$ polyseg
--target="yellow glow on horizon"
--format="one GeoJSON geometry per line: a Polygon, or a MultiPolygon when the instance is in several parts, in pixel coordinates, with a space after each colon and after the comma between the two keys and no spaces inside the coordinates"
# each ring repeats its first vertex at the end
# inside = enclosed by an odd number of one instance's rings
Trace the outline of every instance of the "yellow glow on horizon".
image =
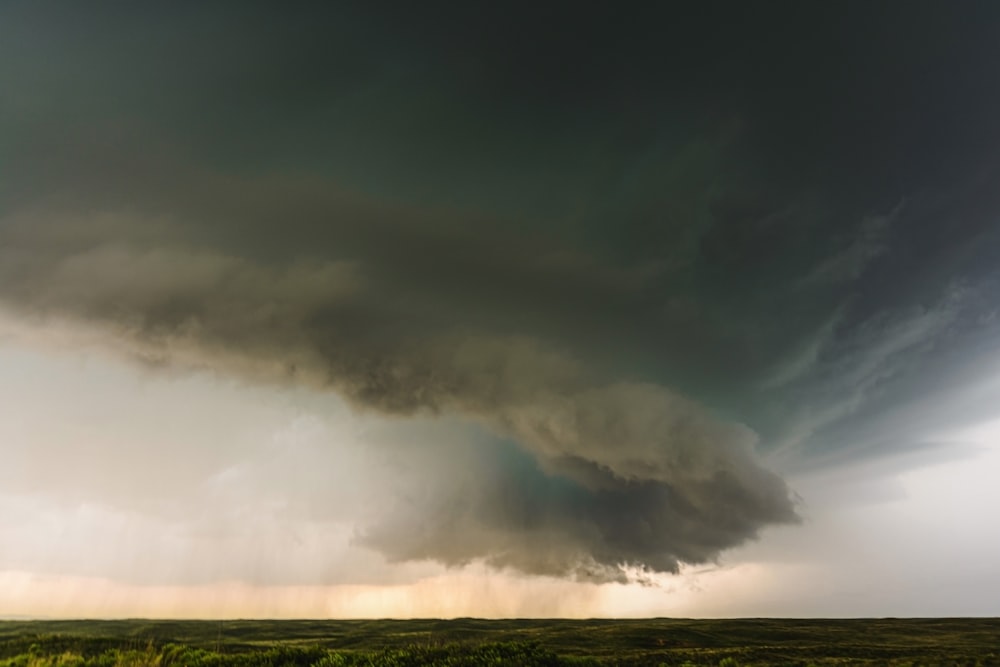
{"type": "Polygon", "coordinates": [[[94,617],[105,618],[130,617],[167,618],[352,618],[485,616],[490,617],[535,615],[552,616],[588,616],[597,611],[601,597],[598,587],[550,580],[521,580],[501,575],[494,577],[461,573],[443,575],[401,585],[257,586],[241,582],[224,582],[191,586],[148,586],[128,584],[101,578],[63,575],[42,575],[17,571],[0,572],[0,614],[60,618],[94,617]]]}
{"type": "Polygon", "coordinates": [[[450,618],[468,616],[487,618],[533,617],[570,617],[733,616],[747,613],[746,602],[759,598],[776,583],[777,572],[764,564],[745,564],[737,566],[661,577],[657,586],[607,584],[599,585],[490,572],[480,568],[451,572],[398,585],[261,586],[239,582],[224,582],[189,586],[128,584],[103,578],[66,575],[43,575],[21,571],[0,571],[0,615],[57,618],[189,618],[212,619],[253,618],[450,618]]]}

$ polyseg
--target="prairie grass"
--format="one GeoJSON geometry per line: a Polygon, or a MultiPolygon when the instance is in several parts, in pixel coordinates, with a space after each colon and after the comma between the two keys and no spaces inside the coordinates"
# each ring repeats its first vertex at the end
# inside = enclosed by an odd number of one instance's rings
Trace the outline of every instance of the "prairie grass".
{"type": "Polygon", "coordinates": [[[309,621],[0,621],[0,667],[383,667],[489,665],[554,666],[621,665],[679,667],[753,667],[779,664],[800,667],[841,665],[1000,667],[1000,619],[866,619],[830,620],[745,619],[721,620],[653,619],[645,620],[453,620],[309,621]]]}

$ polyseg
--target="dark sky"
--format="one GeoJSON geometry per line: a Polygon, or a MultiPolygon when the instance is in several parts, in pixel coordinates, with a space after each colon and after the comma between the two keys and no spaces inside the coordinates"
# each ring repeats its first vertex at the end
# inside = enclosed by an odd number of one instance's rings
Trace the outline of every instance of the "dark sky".
{"type": "Polygon", "coordinates": [[[493,435],[465,465],[478,483],[454,485],[450,455],[429,446],[422,498],[364,528],[361,539],[391,558],[487,563],[533,573],[617,580],[621,564],[662,572],[710,560],[771,524],[796,521],[794,497],[774,468],[802,469],[926,448],[930,403],[936,428],[984,419],[992,408],[956,399],[996,359],[1000,223],[1000,3],[960,2],[367,3],[9,3],[0,10],[0,304],[26,320],[95,326],[128,357],[156,366],[208,368],[250,382],[331,391],[378,415],[458,415],[493,435]]]}

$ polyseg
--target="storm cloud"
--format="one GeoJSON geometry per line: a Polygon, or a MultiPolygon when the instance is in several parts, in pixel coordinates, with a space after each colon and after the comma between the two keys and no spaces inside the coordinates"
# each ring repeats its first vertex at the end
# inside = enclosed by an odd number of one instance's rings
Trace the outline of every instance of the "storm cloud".
{"type": "MultiPolygon", "coordinates": [[[[535,463],[532,480],[520,480],[512,472],[479,467],[484,483],[457,489],[447,477],[427,476],[423,482],[446,485],[432,506],[412,507],[428,517],[425,522],[402,521],[399,526],[430,526],[415,536],[393,525],[400,517],[382,520],[365,541],[396,557],[433,558],[452,564],[476,558],[538,574],[572,575],[601,580],[622,578],[620,565],[673,572],[680,561],[702,562],[749,538],[769,522],[795,520],[787,489],[779,477],[762,469],[752,454],[756,438],[747,427],[721,419],[699,404],[655,383],[617,380],[542,338],[466,324],[456,304],[433,304],[434,294],[416,294],[435,307],[414,309],[409,300],[395,297],[393,283],[370,277],[380,271],[377,259],[298,260],[270,263],[180,244],[142,249],[128,239],[133,221],[103,218],[93,222],[95,237],[66,253],[65,235],[82,235],[89,223],[80,220],[62,229],[31,221],[10,227],[3,255],[5,297],[41,323],[62,317],[96,326],[136,360],[149,364],[212,369],[258,381],[305,385],[335,391],[359,407],[387,414],[458,414],[475,418],[496,433],[513,438],[535,463]],[[114,242],[104,242],[103,229],[119,225],[114,242]],[[576,491],[570,497],[557,491],[565,486],[576,491]],[[423,315],[425,310],[442,310],[440,317],[423,315]],[[462,521],[448,518],[458,510],[462,521]]],[[[568,291],[594,280],[575,277],[570,267],[562,278],[568,291]]],[[[524,280],[537,269],[514,267],[512,280],[524,280]]],[[[613,286],[621,278],[609,270],[613,286]]]]}
{"type": "Polygon", "coordinates": [[[515,4],[479,9],[441,4],[426,9],[351,6],[276,14],[258,7],[89,9],[56,5],[9,8],[0,28],[4,170],[0,194],[0,303],[16,319],[40,330],[65,325],[90,333],[146,366],[209,370],[251,382],[335,392],[358,410],[390,417],[466,418],[492,435],[463,451],[416,443],[399,457],[428,457],[422,473],[397,488],[391,510],[368,518],[357,538],[395,560],[477,561],[530,573],[612,582],[710,561],[774,524],[797,522],[793,492],[761,459],[787,457],[798,465],[917,447],[909,432],[886,434],[887,419],[980,377],[982,356],[997,352],[997,176],[1000,54],[986,36],[997,8],[972,2],[966,15],[917,2],[900,16],[886,4],[820,9],[780,3],[754,9],[709,3],[704,9],[552,6],[530,11],[515,4]]]}

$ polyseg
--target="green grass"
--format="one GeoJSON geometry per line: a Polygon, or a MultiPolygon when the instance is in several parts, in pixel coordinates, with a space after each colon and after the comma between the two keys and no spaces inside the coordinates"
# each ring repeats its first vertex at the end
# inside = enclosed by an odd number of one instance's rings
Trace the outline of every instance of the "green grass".
{"type": "Polygon", "coordinates": [[[71,667],[90,665],[112,667],[169,666],[242,667],[312,666],[321,667],[439,665],[707,665],[723,667],[751,667],[759,665],[888,665],[897,667],[927,665],[1000,666],[1000,619],[884,619],[806,620],[752,619],[716,620],[657,619],[643,620],[453,620],[251,621],[0,621],[0,667],[71,667]]]}

